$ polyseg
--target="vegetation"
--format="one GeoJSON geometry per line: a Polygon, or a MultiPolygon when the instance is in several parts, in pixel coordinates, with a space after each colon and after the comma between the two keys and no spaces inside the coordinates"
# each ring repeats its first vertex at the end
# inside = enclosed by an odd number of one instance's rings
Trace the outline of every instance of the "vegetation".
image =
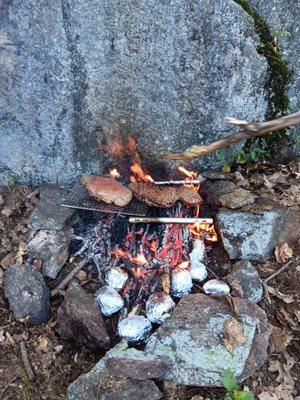
{"type": "Polygon", "coordinates": [[[238,390],[238,384],[236,380],[235,376],[233,372],[229,370],[225,370],[222,376],[222,381],[223,385],[226,390],[226,395],[225,400],[254,400],[254,396],[252,392],[248,391],[242,391],[238,390]]]}

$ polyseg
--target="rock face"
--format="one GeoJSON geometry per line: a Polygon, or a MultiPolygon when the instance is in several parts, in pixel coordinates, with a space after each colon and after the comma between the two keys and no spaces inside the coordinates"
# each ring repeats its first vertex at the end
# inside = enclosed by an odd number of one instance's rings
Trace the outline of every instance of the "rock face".
{"type": "Polygon", "coordinates": [[[14,314],[17,319],[23,318],[28,316],[28,324],[39,324],[46,323],[49,319],[51,315],[50,302],[50,293],[49,289],[45,284],[42,275],[31,266],[29,265],[22,266],[16,265],[11,265],[5,272],[4,286],[5,294],[9,302],[9,305],[14,314]]]}
{"type": "Polygon", "coordinates": [[[215,133],[228,128],[224,123],[225,117],[230,115],[252,120],[264,119],[266,110],[265,89],[267,61],[256,52],[258,41],[252,20],[242,8],[232,0],[213,2],[206,0],[182,0],[163,3],[110,0],[100,2],[89,0],[83,3],[77,0],[30,1],[13,0],[0,5],[2,59],[0,73],[2,84],[0,98],[1,120],[0,149],[0,172],[5,182],[5,176],[14,175],[21,181],[36,183],[47,182],[69,184],[82,173],[96,172],[105,160],[104,153],[96,151],[110,134],[119,132],[125,136],[130,132],[138,137],[138,145],[149,164],[161,163],[160,150],[182,150],[195,143],[199,144],[217,139],[215,133]]]}
{"type": "Polygon", "coordinates": [[[27,254],[32,257],[42,260],[42,266],[41,271],[43,276],[47,276],[54,279],[62,268],[68,257],[68,250],[73,231],[72,228],[66,228],[60,231],[52,230],[42,230],[33,233],[36,234],[30,239],[26,245],[27,254]]]}
{"type": "Polygon", "coordinates": [[[240,261],[235,263],[231,272],[226,279],[230,285],[232,289],[232,295],[242,297],[255,303],[259,302],[262,298],[263,292],[263,288],[261,280],[257,271],[255,267],[248,261],[240,261]]]}
{"type": "Polygon", "coordinates": [[[159,399],[160,393],[157,387],[148,379],[161,379],[170,369],[169,363],[165,360],[132,348],[128,348],[126,342],[121,342],[107,353],[94,367],[90,372],[81,376],[69,386],[67,393],[67,400],[99,400],[98,394],[100,389],[103,396],[110,394],[112,397],[102,397],[109,399],[116,399],[112,395],[109,386],[106,384],[110,381],[114,382],[118,379],[122,387],[126,382],[131,388],[134,384],[137,388],[136,393],[139,395],[135,397],[128,397],[124,395],[126,389],[123,386],[123,397],[120,399],[126,399],[139,400],[143,398],[155,399],[159,399]],[[147,395],[149,389],[152,396],[152,398],[147,395]],[[140,390],[145,390],[142,397],[140,390]],[[131,381],[127,379],[125,378],[131,378],[131,381]]]}
{"type": "Polygon", "coordinates": [[[274,211],[264,212],[260,215],[253,214],[239,211],[222,211],[217,214],[217,226],[220,232],[225,249],[228,254],[230,259],[238,259],[264,261],[271,257],[277,242],[281,227],[281,218],[283,214],[283,210],[272,210],[274,211]]]}
{"type": "Polygon", "coordinates": [[[69,221],[75,210],[68,208],[62,207],[61,204],[63,197],[67,195],[67,191],[58,187],[52,186],[45,186],[40,189],[40,201],[38,205],[34,210],[31,215],[29,221],[29,227],[36,230],[60,230],[64,228],[69,221]]]}
{"type": "Polygon", "coordinates": [[[66,294],[64,301],[58,310],[58,321],[59,325],[58,332],[63,339],[70,340],[74,340],[77,344],[86,346],[92,349],[107,349],[110,343],[110,339],[106,329],[105,323],[92,295],[89,294],[76,283],[72,283],[66,294]]]}
{"type": "Polygon", "coordinates": [[[172,367],[171,373],[165,376],[165,380],[171,380],[178,384],[198,386],[220,386],[222,372],[230,367],[235,372],[239,381],[244,380],[265,362],[267,355],[268,338],[267,319],[263,310],[247,300],[236,298],[234,300],[238,311],[240,328],[239,338],[227,328],[232,324],[238,323],[230,311],[224,299],[217,299],[201,294],[193,294],[182,299],[172,315],[151,337],[144,351],[158,357],[162,356],[170,358],[172,367]],[[231,348],[224,343],[226,338],[230,343],[235,343],[231,348]]]}

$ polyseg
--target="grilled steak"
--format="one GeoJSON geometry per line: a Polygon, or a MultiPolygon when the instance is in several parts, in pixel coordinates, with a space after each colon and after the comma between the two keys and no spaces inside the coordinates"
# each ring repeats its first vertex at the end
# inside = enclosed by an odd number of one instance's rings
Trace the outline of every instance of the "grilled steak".
{"type": "Polygon", "coordinates": [[[140,200],[151,206],[159,207],[164,208],[168,208],[172,206],[177,200],[181,200],[187,205],[194,206],[200,204],[202,200],[199,194],[190,188],[183,186],[178,188],[170,186],[158,186],[151,182],[138,182],[132,183],[129,187],[132,191],[135,197],[140,200]]]}
{"type": "Polygon", "coordinates": [[[168,186],[158,186],[151,182],[137,182],[129,185],[129,187],[132,191],[135,197],[140,200],[151,206],[166,208],[170,207],[178,200],[178,196],[176,188],[168,186]]]}
{"type": "Polygon", "coordinates": [[[125,206],[131,202],[132,198],[132,192],[127,188],[113,178],[101,176],[91,176],[83,176],[80,181],[86,188],[90,194],[98,200],[110,204],[112,203],[118,206],[125,206]]]}
{"type": "Polygon", "coordinates": [[[194,206],[199,204],[202,203],[202,199],[198,192],[189,187],[183,185],[177,188],[177,190],[179,199],[185,204],[189,206],[194,206]]]}

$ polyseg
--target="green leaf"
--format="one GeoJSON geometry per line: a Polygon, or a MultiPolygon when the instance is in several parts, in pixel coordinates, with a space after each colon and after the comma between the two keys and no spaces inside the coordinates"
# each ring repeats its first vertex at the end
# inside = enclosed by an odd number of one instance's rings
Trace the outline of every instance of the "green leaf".
{"type": "Polygon", "coordinates": [[[234,400],[254,400],[254,396],[252,392],[246,391],[239,391],[235,390],[233,394],[234,396],[234,400]]]}
{"type": "Polygon", "coordinates": [[[238,385],[237,383],[233,372],[229,370],[225,370],[222,375],[221,380],[225,389],[229,391],[237,390],[238,389],[238,385]]]}
{"type": "Polygon", "coordinates": [[[236,162],[239,164],[243,164],[247,162],[248,160],[248,158],[244,151],[243,151],[236,153],[236,162]]]}

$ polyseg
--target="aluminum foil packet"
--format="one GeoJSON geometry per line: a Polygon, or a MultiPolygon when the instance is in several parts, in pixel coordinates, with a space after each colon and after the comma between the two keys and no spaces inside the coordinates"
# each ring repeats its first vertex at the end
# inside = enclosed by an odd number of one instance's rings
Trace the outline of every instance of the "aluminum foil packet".
{"type": "Polygon", "coordinates": [[[192,286],[193,286],[191,273],[189,270],[185,269],[177,268],[172,272],[171,277],[171,294],[176,297],[180,298],[187,295],[191,292],[192,286]]]}
{"type": "Polygon", "coordinates": [[[154,292],[148,299],[146,303],[146,315],[149,320],[153,323],[160,324],[166,320],[170,316],[172,311],[175,306],[175,303],[170,296],[163,292],[154,292]]]}
{"type": "Polygon", "coordinates": [[[199,282],[201,282],[205,280],[207,278],[208,274],[206,267],[202,262],[197,262],[197,263],[193,265],[191,263],[190,273],[191,271],[192,280],[199,282]]]}
{"type": "Polygon", "coordinates": [[[196,266],[204,260],[205,254],[205,245],[203,240],[199,239],[195,239],[194,241],[193,239],[193,249],[190,253],[189,255],[191,268],[194,266],[196,266]]]}
{"type": "Polygon", "coordinates": [[[124,301],[118,292],[113,288],[109,286],[102,286],[95,294],[95,299],[97,303],[100,308],[101,312],[104,316],[109,316],[115,313],[121,309],[124,305],[124,301]]]}
{"type": "Polygon", "coordinates": [[[230,287],[224,282],[217,279],[213,279],[208,281],[203,285],[203,289],[206,294],[226,295],[228,295],[230,292],[230,287]]]}
{"type": "Polygon", "coordinates": [[[118,331],[119,335],[130,343],[136,343],[134,344],[145,343],[148,339],[151,332],[152,326],[151,322],[143,316],[133,315],[126,318],[120,321],[118,325],[118,331]]]}
{"type": "Polygon", "coordinates": [[[128,278],[128,274],[123,270],[119,267],[115,267],[108,271],[108,272],[105,279],[107,285],[117,290],[117,291],[121,290],[124,286],[128,278]]]}

